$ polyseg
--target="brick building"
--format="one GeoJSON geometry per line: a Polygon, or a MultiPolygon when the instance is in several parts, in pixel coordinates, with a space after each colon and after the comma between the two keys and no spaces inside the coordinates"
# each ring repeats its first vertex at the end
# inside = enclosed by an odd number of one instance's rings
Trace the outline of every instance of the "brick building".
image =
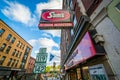
{"type": "Polygon", "coordinates": [[[83,80],[94,80],[95,78],[99,78],[99,80],[116,80],[120,79],[120,76],[119,71],[120,65],[118,65],[120,61],[120,58],[119,53],[120,53],[119,49],[120,37],[118,37],[120,34],[118,23],[119,19],[118,17],[120,16],[119,13],[120,9],[119,5],[120,1],[118,0],[114,1],[110,0],[63,0],[63,9],[68,9],[72,13],[73,17],[72,19],[74,24],[73,29],[70,30],[62,29],[61,36],[61,65],[65,80],[76,80],[74,79],[83,80]],[[112,12],[113,11],[116,13],[112,14],[112,12]],[[87,48],[88,46],[89,43],[89,48],[87,48]],[[89,51],[91,52],[86,52],[89,51]],[[102,71],[101,73],[99,72],[102,71]],[[95,72],[97,73],[92,73],[95,72]]]}
{"type": "Polygon", "coordinates": [[[10,74],[15,72],[19,72],[23,71],[24,72],[28,65],[28,61],[30,57],[32,49],[32,46],[19,35],[11,28],[7,25],[4,21],[0,20],[0,75],[10,75],[10,74]]]}

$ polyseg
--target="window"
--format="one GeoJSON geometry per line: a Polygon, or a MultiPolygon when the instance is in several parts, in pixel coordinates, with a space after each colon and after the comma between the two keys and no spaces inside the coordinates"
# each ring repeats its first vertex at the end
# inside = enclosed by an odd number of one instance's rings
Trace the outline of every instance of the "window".
{"type": "Polygon", "coordinates": [[[7,55],[8,54],[11,48],[11,46],[8,46],[6,50],[7,55]]]}
{"type": "Polygon", "coordinates": [[[11,62],[12,62],[12,58],[10,58],[8,62],[7,66],[10,66],[11,62]]]}
{"type": "Polygon", "coordinates": [[[11,66],[13,67],[15,63],[16,60],[14,60],[16,59],[12,60],[12,65],[11,66]]]}
{"type": "Polygon", "coordinates": [[[4,55],[0,61],[0,65],[2,65],[4,62],[6,58],[4,55]]]}
{"type": "Polygon", "coordinates": [[[23,61],[21,64],[21,68],[24,68],[25,63],[23,61]]]}
{"type": "Polygon", "coordinates": [[[23,44],[21,42],[20,48],[22,48],[23,44]]]}
{"type": "Polygon", "coordinates": [[[19,50],[16,54],[16,56],[17,58],[19,54],[19,50]]]}
{"type": "Polygon", "coordinates": [[[116,6],[116,7],[120,12],[120,4],[119,2],[116,6]]]}
{"type": "Polygon", "coordinates": [[[31,48],[27,47],[27,51],[25,52],[29,53],[30,49],[31,48]]]}
{"type": "Polygon", "coordinates": [[[4,42],[2,46],[1,45],[0,51],[4,51],[4,50],[6,46],[6,44],[4,42]]]}
{"type": "Polygon", "coordinates": [[[19,60],[17,60],[15,66],[16,67],[17,67],[19,60]]]}
{"type": "Polygon", "coordinates": [[[28,59],[27,58],[27,55],[24,55],[24,60],[28,59]]]}
{"type": "Polygon", "coordinates": [[[16,52],[16,50],[15,48],[12,54],[12,56],[14,56],[16,52]]]}
{"type": "Polygon", "coordinates": [[[11,43],[14,43],[16,39],[14,36],[11,41],[11,43]]]}
{"type": "Polygon", "coordinates": [[[23,45],[22,49],[24,49],[25,45],[23,45]]]}
{"type": "Polygon", "coordinates": [[[13,35],[9,34],[8,35],[6,39],[8,42],[12,36],[13,35]]]}
{"type": "Polygon", "coordinates": [[[4,29],[0,29],[0,36],[2,36],[2,34],[6,31],[4,29]]]}
{"type": "Polygon", "coordinates": [[[74,28],[77,22],[76,16],[74,14],[73,24],[74,22],[74,28]]]}
{"type": "Polygon", "coordinates": [[[22,53],[21,51],[18,56],[20,58],[22,53]]]}
{"type": "Polygon", "coordinates": [[[72,0],[70,0],[70,9],[73,10],[73,5],[72,0]]]}
{"type": "Polygon", "coordinates": [[[20,45],[20,41],[18,41],[16,46],[18,47],[20,45]]]}

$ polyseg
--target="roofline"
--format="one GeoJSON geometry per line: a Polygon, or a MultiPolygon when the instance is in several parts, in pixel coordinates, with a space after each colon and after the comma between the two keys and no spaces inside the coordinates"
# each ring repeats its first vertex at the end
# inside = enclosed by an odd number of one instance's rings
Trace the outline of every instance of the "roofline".
{"type": "Polygon", "coordinates": [[[14,32],[21,38],[33,48],[33,46],[31,45],[23,38],[16,32],[7,24],[1,19],[0,20],[1,21],[6,25],[14,32]]]}

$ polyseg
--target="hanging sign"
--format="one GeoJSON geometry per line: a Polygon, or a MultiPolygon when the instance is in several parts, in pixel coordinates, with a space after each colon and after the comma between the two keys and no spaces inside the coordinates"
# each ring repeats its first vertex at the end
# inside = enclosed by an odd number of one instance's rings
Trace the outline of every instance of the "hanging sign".
{"type": "Polygon", "coordinates": [[[59,29],[64,28],[69,28],[67,27],[72,28],[73,26],[73,24],[71,20],[71,15],[68,10],[56,10],[52,9],[54,10],[51,9],[49,10],[43,10],[41,16],[40,23],[38,25],[39,28],[42,29],[57,29],[55,28],[59,29]]]}

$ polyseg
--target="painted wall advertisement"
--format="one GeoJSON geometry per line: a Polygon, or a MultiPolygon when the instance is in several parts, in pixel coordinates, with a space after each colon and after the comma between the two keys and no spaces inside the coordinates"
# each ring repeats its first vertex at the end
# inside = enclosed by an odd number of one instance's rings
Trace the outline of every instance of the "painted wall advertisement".
{"type": "Polygon", "coordinates": [[[103,64],[100,64],[96,65],[89,67],[90,77],[91,75],[91,80],[108,80],[108,78],[105,70],[103,64]]]}

